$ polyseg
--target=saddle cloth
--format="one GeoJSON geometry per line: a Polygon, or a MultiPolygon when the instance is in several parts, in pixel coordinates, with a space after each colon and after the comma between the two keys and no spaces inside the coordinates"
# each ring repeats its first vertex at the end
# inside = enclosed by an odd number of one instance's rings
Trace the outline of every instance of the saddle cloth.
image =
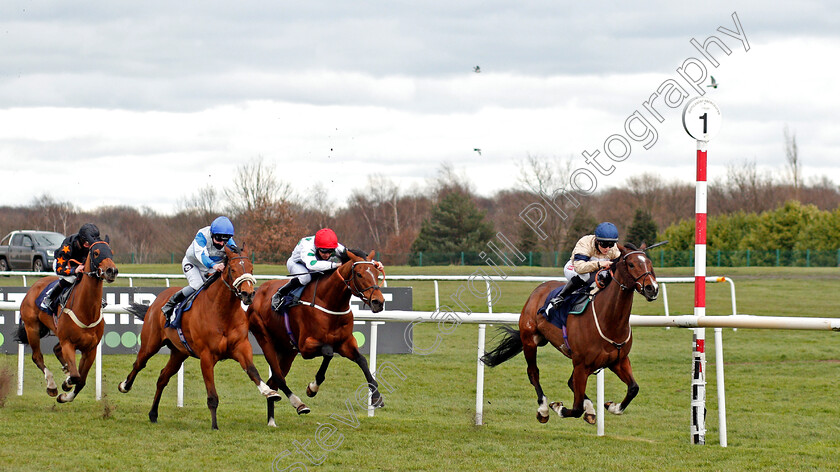
{"type": "Polygon", "coordinates": [[[569,296],[558,306],[549,306],[549,302],[561,291],[564,286],[560,286],[549,293],[544,302],[544,306],[537,311],[542,314],[548,321],[559,328],[564,328],[569,314],[581,314],[586,308],[591,300],[588,292],[590,287],[586,286],[574,292],[569,296]]]}
{"type": "Polygon", "coordinates": [[[206,288],[210,286],[215,280],[219,278],[219,272],[216,272],[206,280],[202,286],[196,291],[189,295],[174,308],[175,315],[171,321],[167,320],[165,327],[180,328],[181,326],[182,316],[184,312],[189,311],[195,298],[206,288]]]}

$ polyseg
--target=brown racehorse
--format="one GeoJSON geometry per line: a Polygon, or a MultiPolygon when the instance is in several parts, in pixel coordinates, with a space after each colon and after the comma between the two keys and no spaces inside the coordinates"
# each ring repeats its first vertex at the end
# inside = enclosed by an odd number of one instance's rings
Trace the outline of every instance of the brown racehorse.
{"type": "MultiPolygon", "coordinates": [[[[320,356],[324,358],[313,382],[307,386],[307,396],[315,396],[324,380],[327,368],[334,354],[338,354],[355,362],[362,369],[371,392],[374,407],[383,407],[384,403],[378,389],[378,384],[371,374],[365,357],[360,353],[353,331],[354,318],[350,308],[351,295],[357,296],[375,312],[380,312],[384,307],[384,297],[378,284],[384,274],[379,263],[373,260],[375,251],[365,257],[349,249],[347,253],[350,259],[331,273],[315,279],[306,286],[301,296],[302,304],[289,308],[288,325],[284,317],[271,309],[271,298],[278,288],[285,284],[287,280],[273,280],[260,286],[254,302],[248,309],[250,329],[259,343],[272,370],[268,385],[281,390],[299,414],[309,413],[309,409],[287,386],[285,378],[298,352],[305,360],[320,356]]],[[[269,399],[267,403],[268,424],[274,427],[274,399],[269,399]]]]}
{"type": "Polygon", "coordinates": [[[176,329],[165,327],[166,319],[161,308],[180,287],[170,288],[158,295],[151,306],[132,304],[128,312],[145,321],[141,332],[141,348],[131,371],[119,387],[120,392],[126,393],[131,389],[137,374],[145,367],[148,360],[164,346],[170,348],[170,359],[160,373],[157,383],[157,388],[149,416],[152,423],[156,423],[162,391],[189,356],[200,358],[200,365],[207,392],[207,403],[212,419],[212,429],[218,429],[216,410],[219,402],[214,380],[214,367],[219,360],[234,359],[239,363],[264,396],[271,398],[280,396],[263,382],[253,363],[252,348],[248,338],[248,320],[240,303],[250,304],[254,300],[255,280],[252,274],[252,263],[245,249],[235,249],[225,246],[226,257],[221,275],[194,298],[191,309],[183,313],[181,324],[182,332],[186,343],[182,342],[176,329]]]}
{"type": "Polygon", "coordinates": [[[603,368],[610,368],[627,386],[626,396],[619,404],[608,402],[604,405],[610,413],[621,415],[640,390],[633,376],[629,355],[633,343],[630,315],[635,289],[649,301],[655,300],[658,295],[658,286],[651,261],[645,251],[645,243],[638,250],[634,245],[618,246],[621,254],[611,267],[612,282],[597,294],[581,315],[569,315],[567,322],[568,349],[564,342],[562,330],[549,322],[539,311],[549,293],[559,286],[560,282],[546,282],[537,287],[529,297],[520,315],[518,331],[511,328],[502,328],[508,333],[497,347],[483,356],[482,361],[489,366],[496,366],[523,351],[526,359],[528,376],[536,391],[538,405],[537,418],[542,424],[549,420],[549,406],[562,417],[583,417],[590,425],[595,423],[595,411],[586,393],[587,380],[590,375],[603,368]],[[549,404],[541,388],[536,360],[537,348],[549,342],[573,361],[573,370],[567,384],[574,393],[574,403],[571,409],[564,407],[561,401],[549,404]]]}
{"type": "Polygon", "coordinates": [[[66,304],[57,308],[61,315],[56,318],[40,309],[35,300],[48,284],[58,279],[58,277],[45,277],[34,284],[28,291],[21,304],[21,323],[17,337],[20,342],[31,345],[32,351],[32,360],[44,373],[47,384],[47,392],[51,397],[59,394],[53,375],[45,365],[40,346],[40,338],[50,331],[56,334],[58,340],[54,352],[67,376],[61,387],[66,392],[58,396],[57,401],[63,403],[72,401],[85,386],[88,373],[95,359],[95,352],[105,330],[101,312],[102,304],[103,280],[113,283],[119,272],[113,260],[113,254],[106,237],[106,241],[98,240],[92,243],[84,267],[84,272],[77,275],[77,283],[72,287],[66,304]],[[76,350],[81,351],[81,357],[77,368],[76,361],[76,350]]]}

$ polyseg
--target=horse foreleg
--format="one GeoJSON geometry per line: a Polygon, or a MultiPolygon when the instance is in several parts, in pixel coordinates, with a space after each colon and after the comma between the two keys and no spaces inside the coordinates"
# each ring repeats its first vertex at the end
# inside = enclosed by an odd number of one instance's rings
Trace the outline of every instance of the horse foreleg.
{"type": "Polygon", "coordinates": [[[64,403],[72,401],[86,385],[86,379],[95,359],[96,348],[93,349],[82,353],[79,363],[79,378],[73,382],[74,388],[72,392],[64,393],[58,397],[57,402],[64,403]]]}
{"type": "Polygon", "coordinates": [[[69,375],[68,374],[67,364],[63,357],[62,353],[62,349],[60,344],[56,344],[53,349],[55,356],[59,360],[62,370],[65,375],[69,375]]]}
{"type": "Polygon", "coordinates": [[[633,376],[631,364],[629,358],[627,357],[609,368],[627,385],[627,392],[625,397],[621,403],[616,404],[612,402],[605,402],[605,408],[610,412],[617,415],[621,415],[633,399],[638,393],[639,387],[633,376]]]}
{"type": "Polygon", "coordinates": [[[309,383],[307,387],[306,393],[308,397],[313,397],[318,393],[320,386],[324,381],[326,372],[333,357],[333,351],[331,347],[327,345],[322,347],[323,360],[320,367],[316,374],[314,381],[309,383]]]}
{"type": "Polygon", "coordinates": [[[217,409],[219,402],[218,394],[215,387],[214,374],[214,367],[218,360],[215,356],[206,352],[201,356],[200,363],[201,369],[207,393],[207,405],[211,415],[211,428],[218,431],[217,416],[217,409]]]}
{"type": "Polygon", "coordinates": [[[527,371],[528,377],[536,392],[538,407],[536,418],[541,423],[546,423],[549,419],[549,407],[547,399],[541,387],[539,370],[536,359],[537,348],[536,344],[530,343],[523,343],[523,353],[525,357],[527,365],[527,371]]]}
{"type": "Polygon", "coordinates": [[[239,362],[241,366],[248,376],[256,385],[261,394],[269,399],[273,398],[276,399],[281,397],[276,391],[272,389],[262,380],[260,375],[253,362],[253,357],[251,347],[247,337],[244,342],[239,343],[233,352],[232,357],[239,362]]]}
{"type": "MultiPolygon", "coordinates": [[[[66,362],[66,372],[67,376],[65,380],[62,384],[62,388],[65,392],[69,392],[80,380],[79,370],[76,364],[76,347],[68,341],[60,341],[62,356],[66,362]]],[[[73,397],[71,396],[60,395],[57,400],[61,403],[72,401],[73,397]]]]}
{"type": "Polygon", "coordinates": [[[188,356],[187,354],[176,349],[172,349],[168,362],[161,371],[157,383],[155,395],[152,406],[148,414],[149,418],[152,423],[157,423],[158,415],[158,409],[162,393],[168,382],[173,375],[178,372],[181,366],[188,356]]]}
{"type": "MultiPolygon", "coordinates": [[[[583,397],[584,397],[583,405],[584,413],[584,420],[593,425],[596,420],[596,413],[593,402],[589,398],[584,391],[583,397]]],[[[567,383],[568,386],[574,395],[574,378],[572,374],[567,383]]]]}
{"type": "Polygon", "coordinates": [[[385,408],[385,403],[378,388],[378,383],[370,372],[367,360],[360,352],[355,342],[355,338],[351,336],[349,341],[346,342],[339,347],[338,353],[343,356],[354,361],[362,370],[371,393],[371,406],[374,408],[385,408]]]}
{"type": "MultiPolygon", "coordinates": [[[[570,380],[574,394],[574,399],[573,408],[569,409],[561,404],[555,403],[551,404],[552,408],[562,417],[572,417],[579,418],[585,413],[584,404],[587,399],[585,392],[588,378],[591,373],[587,368],[582,365],[576,365],[574,369],[570,380]]],[[[584,419],[592,425],[595,421],[594,415],[587,415],[584,419]]]]}

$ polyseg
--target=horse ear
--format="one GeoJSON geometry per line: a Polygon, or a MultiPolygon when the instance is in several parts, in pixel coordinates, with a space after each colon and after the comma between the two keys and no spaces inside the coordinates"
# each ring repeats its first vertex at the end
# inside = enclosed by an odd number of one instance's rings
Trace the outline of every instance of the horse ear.
{"type": "Polygon", "coordinates": [[[367,259],[368,260],[373,260],[375,256],[376,252],[377,251],[373,250],[368,254],[367,259]]]}
{"type": "Polygon", "coordinates": [[[644,251],[647,247],[647,245],[645,241],[642,241],[641,245],[639,249],[639,250],[644,251]]]}
{"type": "Polygon", "coordinates": [[[106,233],[104,241],[107,243],[111,243],[110,242],[109,234],[108,236],[106,233]]]}

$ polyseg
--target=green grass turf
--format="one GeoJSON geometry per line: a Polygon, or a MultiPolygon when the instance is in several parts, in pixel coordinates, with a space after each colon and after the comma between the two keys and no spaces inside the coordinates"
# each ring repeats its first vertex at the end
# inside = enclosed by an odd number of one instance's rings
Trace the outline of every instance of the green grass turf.
{"type": "MultiPolygon", "coordinates": [[[[597,437],[595,427],[579,419],[562,419],[553,414],[547,425],[536,422],[536,398],[525,372],[525,361],[521,355],[494,369],[485,370],[484,426],[474,427],[477,327],[466,323],[444,337],[439,349],[429,355],[379,355],[379,362],[390,362],[406,377],[388,376],[392,391],[383,390],[388,406],[369,419],[353,398],[364,379],[356,365],[345,359],[334,360],[318,397],[305,398],[305,386],[314,376],[320,360],[296,360],[288,379],[290,387],[313,409],[311,415],[297,416],[287,401],[277,403],[278,429],[265,426],[265,402],[237,364],[229,360],[216,365],[216,384],[220,396],[219,431],[211,431],[204,387],[196,359],[186,362],[185,407],[175,408],[175,378],[164,393],[158,424],[151,424],[147,416],[157,376],[167,356],[155,356],[126,395],[115,388],[132,367],[133,355],[106,356],[103,362],[105,400],[95,402],[93,379],[74,403],[61,405],[45,394],[43,376],[27,357],[24,395],[18,398],[13,387],[0,411],[0,470],[273,470],[296,470],[337,470],[694,470],[835,470],[840,459],[840,405],[834,398],[840,386],[840,340],[834,332],[723,329],[728,437],[728,448],[720,448],[713,330],[708,330],[707,446],[689,444],[689,417],[692,331],[680,329],[637,328],[631,358],[641,391],[623,416],[606,415],[606,437],[597,437]]],[[[731,275],[736,282],[739,312],[760,315],[840,317],[836,303],[839,270],[807,269],[769,271],[763,268],[710,275],[731,275]]],[[[548,346],[539,351],[542,382],[550,401],[573,401],[566,384],[572,364],[548,346]]],[[[496,311],[519,311],[534,283],[503,282],[496,311]]],[[[672,314],[691,313],[693,296],[691,285],[673,285],[668,288],[672,314]]],[[[709,315],[732,313],[728,283],[709,286],[709,315]]],[[[431,282],[394,282],[390,285],[415,285],[415,309],[432,309],[431,282]]],[[[415,328],[415,343],[428,347],[438,332],[436,326],[427,322],[415,328]]],[[[610,372],[606,376],[606,400],[620,401],[626,388],[610,372]]],[[[663,315],[662,300],[650,303],[637,296],[633,313],[663,315]]],[[[16,372],[16,356],[0,356],[0,370],[16,372]]],[[[449,267],[422,273],[469,274],[476,268],[449,267]]],[[[447,298],[461,283],[441,283],[441,298],[447,298]]],[[[659,270],[657,275],[691,275],[688,270],[659,270]]],[[[389,268],[389,274],[422,272],[413,268],[389,268]]],[[[175,273],[173,268],[152,266],[148,272],[175,273]]],[[[258,370],[267,375],[265,360],[256,358],[258,370]]],[[[60,370],[53,356],[46,359],[53,372],[60,370]]],[[[136,266],[120,268],[125,273],[140,272],[136,266]]],[[[283,273],[258,266],[257,273],[283,273]]],[[[594,376],[588,392],[594,399],[594,376]]]]}

